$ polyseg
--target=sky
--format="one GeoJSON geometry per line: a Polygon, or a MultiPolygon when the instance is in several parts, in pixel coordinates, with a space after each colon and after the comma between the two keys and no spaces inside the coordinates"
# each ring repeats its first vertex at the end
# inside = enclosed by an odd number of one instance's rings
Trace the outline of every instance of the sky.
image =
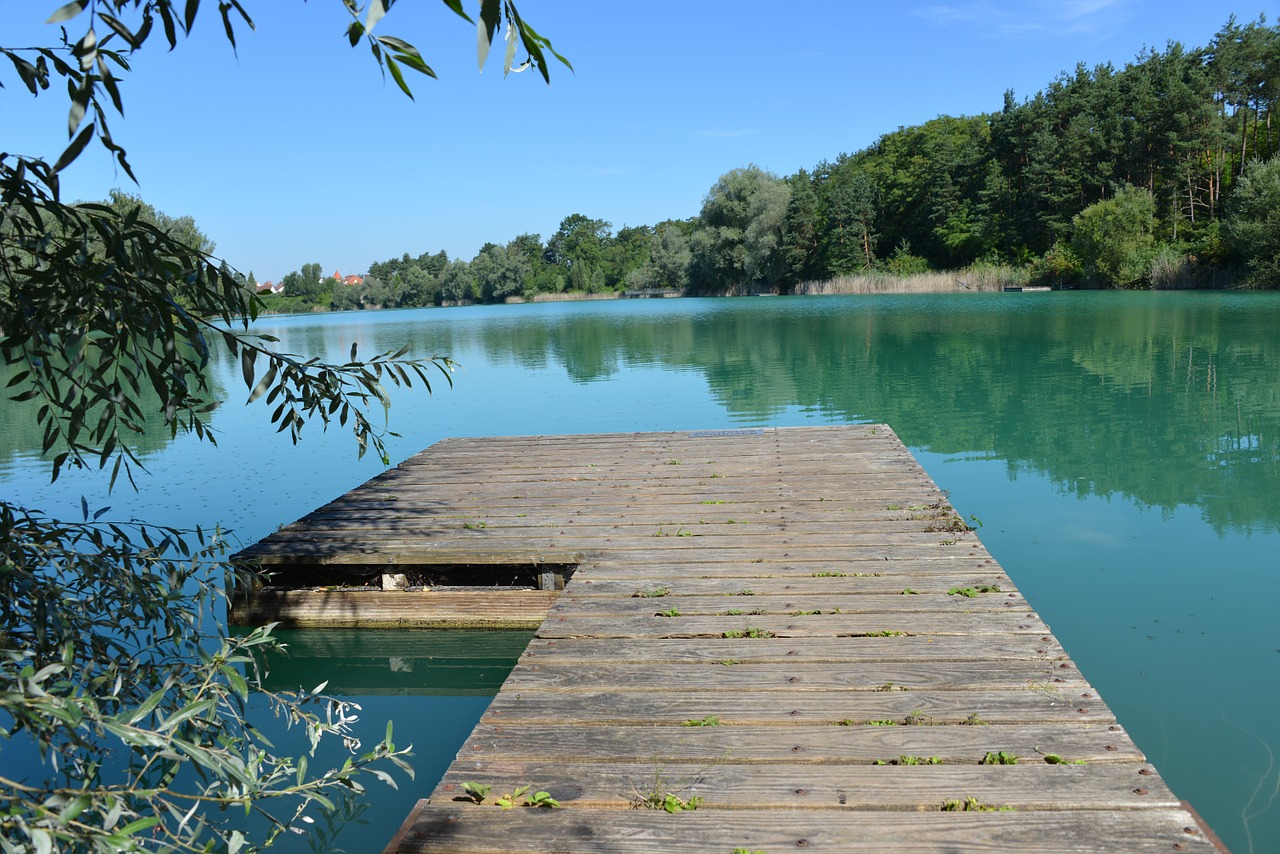
{"type": "MultiPolygon", "coordinates": [[[[137,186],[94,144],[62,175],[66,199],[101,199],[114,187],[137,194],[171,216],[191,215],[232,266],[265,282],[316,261],[328,272],[363,273],[373,261],[437,251],[470,260],[485,242],[505,243],[523,232],[550,238],[564,217],[577,213],[611,222],[614,229],[694,216],[720,174],[752,163],[781,176],[869,147],[883,134],[943,115],[973,115],[1000,110],[1006,89],[1022,101],[1080,63],[1122,66],[1148,47],[1205,46],[1233,13],[1241,23],[1280,14],[1280,0],[933,0],[765,2],[761,0],[519,0],[520,14],[573,63],[573,71],[553,63],[550,87],[533,70],[503,78],[500,46],[478,72],[474,30],[437,1],[401,0],[375,30],[416,44],[441,79],[409,75],[414,101],[381,76],[366,47],[348,48],[342,0],[241,0],[257,26],[240,34],[232,52],[212,0],[205,1],[191,38],[169,53],[159,31],[134,57],[122,90],[125,113],[110,120],[113,137],[128,150],[137,186]]],[[[55,159],[67,143],[65,94],[53,88],[33,99],[7,64],[0,71],[0,150],[55,159]]],[[[9,6],[0,45],[54,44],[57,29],[42,23],[64,0],[24,0],[9,6]]],[[[87,26],[83,16],[67,25],[76,36],[87,26]]]]}

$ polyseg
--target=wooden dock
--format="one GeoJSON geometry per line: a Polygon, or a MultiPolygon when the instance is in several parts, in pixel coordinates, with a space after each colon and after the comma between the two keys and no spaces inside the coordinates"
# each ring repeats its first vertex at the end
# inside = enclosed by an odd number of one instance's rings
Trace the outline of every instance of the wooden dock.
{"type": "MultiPolygon", "coordinates": [[[[454,585],[471,572],[542,597],[545,620],[444,778],[397,832],[387,852],[542,852],[1025,851],[1154,852],[1223,850],[1160,778],[1019,591],[888,427],[864,426],[445,440],[246,551],[296,583],[346,569],[368,586],[409,587],[408,591],[333,591],[356,601],[329,608],[353,625],[447,624],[439,615],[415,623],[410,613],[453,591],[429,584],[433,575],[454,585]],[[496,800],[526,786],[554,797],[560,808],[500,807],[496,800]]],[[[288,613],[276,604],[242,603],[241,614],[288,613]]]]}

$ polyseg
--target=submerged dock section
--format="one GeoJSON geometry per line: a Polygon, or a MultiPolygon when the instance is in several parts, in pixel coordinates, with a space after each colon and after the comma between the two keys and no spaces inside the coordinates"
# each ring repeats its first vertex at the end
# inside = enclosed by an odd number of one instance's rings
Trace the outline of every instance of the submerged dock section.
{"type": "Polygon", "coordinates": [[[446,775],[396,833],[388,852],[565,852],[1002,851],[1215,851],[1213,837],[1172,793],[978,538],[888,427],[864,426],[445,440],[245,552],[276,570],[275,588],[255,592],[239,604],[241,618],[395,625],[517,624],[541,610],[535,636],[446,775]],[[495,581],[523,600],[520,619],[487,614],[484,596],[468,587],[495,581]],[[316,596],[302,618],[289,616],[287,599],[316,596]]]}

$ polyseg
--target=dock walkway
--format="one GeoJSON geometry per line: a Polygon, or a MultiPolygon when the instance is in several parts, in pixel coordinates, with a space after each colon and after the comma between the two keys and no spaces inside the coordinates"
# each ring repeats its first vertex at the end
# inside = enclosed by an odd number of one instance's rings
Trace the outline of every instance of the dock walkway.
{"type": "Polygon", "coordinates": [[[675,433],[446,440],[246,551],[285,573],[348,564],[426,578],[433,564],[556,566],[573,570],[524,654],[430,798],[419,802],[387,850],[403,852],[542,852],[1025,851],[1154,852],[1219,850],[1209,834],[1163,782],[1016,587],[888,427],[858,426],[675,433]],[[551,794],[560,808],[500,808],[495,800],[525,786],[551,794]],[[481,804],[463,784],[491,787],[481,804]]]}

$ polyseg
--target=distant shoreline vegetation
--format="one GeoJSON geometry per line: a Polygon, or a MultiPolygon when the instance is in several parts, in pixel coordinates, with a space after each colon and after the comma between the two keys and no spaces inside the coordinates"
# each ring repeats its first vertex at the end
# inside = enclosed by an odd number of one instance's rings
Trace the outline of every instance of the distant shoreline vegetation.
{"type": "MultiPolygon", "coordinates": [[[[1147,49],[1122,67],[1079,65],[1023,101],[1006,91],[1001,111],[970,117],[945,116],[886,134],[867,147],[782,178],[753,164],[728,171],[710,188],[697,217],[614,229],[610,222],[578,213],[565,217],[549,240],[525,233],[503,244],[487,243],[469,262],[438,251],[373,263],[361,282],[347,285],[313,262],[283,277],[283,293],[263,297],[267,311],[340,310],[563,299],[566,293],[594,298],[645,292],[705,296],[769,293],[862,293],[1000,289],[1007,286],[1153,289],[1280,287],[1280,129],[1271,112],[1280,91],[1280,28],[1260,19],[1242,26],[1233,15],[1204,48],[1188,48],[1171,41],[1163,51],[1147,49]]],[[[250,271],[243,284],[256,291],[263,287],[250,271]]]]}
{"type": "MultiPolygon", "coordinates": [[[[1049,284],[1035,278],[1029,268],[997,267],[975,267],[958,271],[932,271],[910,274],[895,274],[873,271],[826,280],[797,283],[789,293],[795,295],[861,295],[950,293],[961,292],[988,293],[1021,288],[1050,287],[1056,289],[1100,289],[1086,282],[1049,284]]],[[[511,304],[630,299],[658,299],[697,296],[718,296],[723,297],[773,295],[778,292],[767,290],[733,289],[720,293],[687,293],[675,290],[642,292],[626,291],[589,292],[573,291],[509,296],[489,302],[474,299],[448,300],[426,306],[382,305],[367,303],[352,307],[333,300],[326,305],[310,303],[280,295],[263,295],[263,314],[286,314],[356,310],[374,310],[411,307],[452,307],[491,304],[511,304]]],[[[1197,278],[1174,279],[1154,286],[1159,290],[1222,289],[1240,288],[1236,278],[1229,270],[1205,271],[1197,278]],[[1216,278],[1208,278],[1207,273],[1216,274],[1216,278]]]]}

